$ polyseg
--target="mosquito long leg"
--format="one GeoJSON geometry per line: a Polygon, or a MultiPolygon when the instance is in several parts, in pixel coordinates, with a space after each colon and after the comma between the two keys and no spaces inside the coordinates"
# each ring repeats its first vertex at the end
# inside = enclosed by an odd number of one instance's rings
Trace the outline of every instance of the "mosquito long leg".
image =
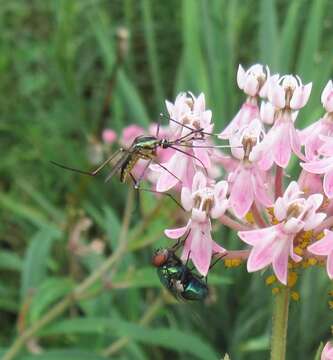
{"type": "Polygon", "coordinates": [[[172,246],[171,250],[176,251],[177,251],[180,246],[184,244],[191,232],[191,230],[190,228],[186,235],[184,239],[182,241],[181,238],[178,238],[176,244],[172,246]]]}
{"type": "Polygon", "coordinates": [[[105,180],[105,183],[109,181],[122,167],[127,160],[126,154],[125,156],[121,157],[114,166],[111,171],[108,175],[105,180]]]}
{"type": "MultiPolygon", "coordinates": [[[[220,256],[210,265],[209,270],[213,268],[220,260],[228,254],[226,251],[225,253],[224,253],[220,256]]],[[[217,253],[213,254],[213,257],[215,254],[217,253]]]]}
{"type": "Polygon", "coordinates": [[[186,152],[174,146],[170,145],[169,147],[186,155],[193,158],[194,159],[200,162],[204,169],[207,175],[208,175],[208,172],[206,167],[200,159],[194,155],[186,152]]]}
{"type": "Polygon", "coordinates": [[[169,193],[165,192],[159,192],[155,190],[144,188],[142,188],[135,178],[132,173],[129,173],[133,182],[134,186],[135,189],[141,191],[145,191],[147,192],[154,193],[162,195],[167,196],[175,202],[181,209],[185,211],[185,210],[181,204],[169,193]]]}
{"type": "Polygon", "coordinates": [[[243,148],[243,146],[239,146],[221,145],[194,145],[183,143],[174,143],[174,145],[179,146],[190,148],[243,148]]]}
{"type": "Polygon", "coordinates": [[[183,127],[195,132],[201,133],[205,135],[212,136],[217,136],[220,134],[215,133],[211,133],[203,131],[203,128],[199,129],[195,129],[172,118],[162,113],[160,113],[160,116],[165,118],[183,127]]]}
{"type": "Polygon", "coordinates": [[[86,175],[93,176],[97,175],[100,170],[101,170],[111,161],[118,155],[125,150],[121,148],[114,153],[107,159],[96,169],[90,172],[74,168],[58,163],[54,161],[49,161],[53,164],[64,169],[76,172],[86,175]]]}

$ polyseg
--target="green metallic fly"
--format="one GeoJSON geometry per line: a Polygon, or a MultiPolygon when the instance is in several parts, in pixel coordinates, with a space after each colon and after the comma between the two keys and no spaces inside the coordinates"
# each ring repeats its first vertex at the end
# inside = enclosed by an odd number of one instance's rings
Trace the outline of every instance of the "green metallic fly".
{"type": "MultiPolygon", "coordinates": [[[[152,263],[157,269],[158,276],[162,284],[176,299],[183,300],[202,301],[207,297],[209,292],[207,284],[207,278],[198,275],[191,269],[187,265],[188,261],[184,264],[180,258],[175,253],[179,246],[185,242],[186,238],[181,243],[177,243],[173,248],[169,249],[166,248],[158,249],[153,256],[152,263]]],[[[211,268],[220,260],[227,254],[223,254],[209,267],[211,268]]]]}

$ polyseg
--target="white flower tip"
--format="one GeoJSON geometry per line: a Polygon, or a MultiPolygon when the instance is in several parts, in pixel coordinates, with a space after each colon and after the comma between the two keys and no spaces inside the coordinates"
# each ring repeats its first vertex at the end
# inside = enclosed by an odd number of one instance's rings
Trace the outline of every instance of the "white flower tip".
{"type": "Polygon", "coordinates": [[[237,74],[237,83],[240,89],[243,89],[245,80],[245,71],[242,66],[242,65],[239,64],[237,74]]]}

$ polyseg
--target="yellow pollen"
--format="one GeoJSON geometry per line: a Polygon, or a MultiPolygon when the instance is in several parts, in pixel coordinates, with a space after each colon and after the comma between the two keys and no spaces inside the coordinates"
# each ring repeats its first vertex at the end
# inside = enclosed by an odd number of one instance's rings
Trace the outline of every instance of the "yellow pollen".
{"type": "Polygon", "coordinates": [[[235,258],[236,259],[225,259],[224,262],[225,267],[230,268],[236,267],[240,266],[240,265],[242,261],[243,260],[239,259],[235,258]]]}
{"type": "Polygon", "coordinates": [[[289,272],[288,277],[288,279],[287,284],[289,288],[290,288],[294,287],[297,281],[298,277],[297,273],[293,271],[294,272],[289,272]]]}
{"type": "Polygon", "coordinates": [[[328,293],[329,296],[333,296],[333,290],[330,290],[328,293]]]}
{"type": "Polygon", "coordinates": [[[255,224],[255,222],[253,214],[250,210],[245,216],[245,220],[250,224],[255,224]]]}
{"type": "Polygon", "coordinates": [[[319,240],[323,238],[325,234],[324,233],[323,231],[319,233],[315,236],[316,241],[317,240],[319,240]]]}
{"type": "Polygon", "coordinates": [[[318,262],[319,261],[315,258],[309,258],[308,260],[308,264],[311,266],[313,266],[317,264],[318,262]]]}
{"type": "Polygon", "coordinates": [[[280,292],[280,288],[276,287],[272,288],[272,294],[275,295],[279,293],[280,292]]]}
{"type": "Polygon", "coordinates": [[[295,301],[299,301],[300,297],[300,294],[298,292],[294,291],[292,291],[291,294],[291,299],[295,301]]]}
{"type": "Polygon", "coordinates": [[[265,281],[266,283],[266,285],[270,285],[274,283],[275,281],[276,283],[276,277],[275,275],[271,275],[267,277],[265,281]]]}
{"type": "Polygon", "coordinates": [[[278,224],[279,222],[276,218],[274,214],[274,208],[272,207],[268,207],[270,208],[266,208],[267,211],[270,217],[270,222],[274,225],[278,224]]]}
{"type": "Polygon", "coordinates": [[[294,248],[294,251],[297,255],[302,256],[303,254],[303,249],[299,246],[298,246],[294,248]]]}

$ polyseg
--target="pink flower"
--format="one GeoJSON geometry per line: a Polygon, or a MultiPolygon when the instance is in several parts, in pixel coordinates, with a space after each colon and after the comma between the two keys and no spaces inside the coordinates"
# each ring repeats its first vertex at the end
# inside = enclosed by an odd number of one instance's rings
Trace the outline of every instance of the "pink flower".
{"type": "Polygon", "coordinates": [[[266,173],[259,169],[257,163],[257,159],[251,151],[264,135],[264,130],[259,119],[254,119],[251,124],[236,132],[230,141],[232,155],[239,160],[238,165],[233,172],[230,173],[228,179],[230,186],[230,204],[237,217],[243,218],[250,209],[254,201],[256,200],[265,207],[272,205],[272,200],[268,194],[267,177],[266,173]]]}
{"type": "Polygon", "coordinates": [[[260,92],[269,76],[269,69],[266,65],[265,69],[264,66],[260,64],[255,64],[250,67],[246,72],[241,65],[239,65],[237,75],[237,83],[240,89],[244,91],[248,96],[254,97],[262,94],[260,92]]]}
{"type": "Polygon", "coordinates": [[[301,145],[299,137],[294,126],[294,119],[291,113],[287,111],[281,111],[275,114],[275,121],[273,126],[266,135],[262,142],[255,147],[254,153],[258,153],[257,157],[261,157],[259,164],[260,168],[265,171],[271,168],[274,162],[279,166],[283,168],[287,168],[291,155],[292,151],[303,160],[304,156],[301,152],[301,145]]]}
{"type": "Polygon", "coordinates": [[[104,129],[102,133],[102,138],[105,143],[111,144],[116,140],[117,136],[117,134],[111,129],[104,129]]]}
{"type": "Polygon", "coordinates": [[[299,132],[302,145],[305,145],[305,151],[306,159],[311,161],[317,159],[319,156],[318,150],[321,148],[324,143],[323,137],[333,135],[333,119],[332,115],[333,107],[333,96],[332,81],[330,80],[325,87],[322,93],[321,97],[322,103],[324,107],[327,112],[322,118],[301,131],[299,132]]]}
{"type": "Polygon", "coordinates": [[[324,174],[323,186],[325,195],[329,198],[333,198],[333,138],[326,138],[321,137],[321,139],[325,141],[317,151],[319,155],[325,156],[322,159],[306,163],[301,163],[302,168],[307,171],[311,173],[318,174],[324,174]]]}
{"type": "Polygon", "coordinates": [[[231,121],[227,127],[217,136],[221,139],[228,139],[239,129],[250,124],[253,120],[259,117],[259,110],[256,98],[248,98],[243,104],[240,109],[236,115],[231,121]]]}
{"type": "Polygon", "coordinates": [[[224,139],[228,139],[232,136],[234,132],[241,128],[250,124],[254,119],[259,118],[259,110],[257,97],[260,95],[265,97],[267,92],[266,80],[269,76],[269,71],[268,67],[264,68],[263,65],[255,64],[249,68],[246,72],[240,64],[239,66],[237,76],[237,81],[239,88],[243,90],[248,96],[246,100],[228,126],[219,134],[219,138],[224,139]]]}
{"type": "Polygon", "coordinates": [[[274,78],[270,78],[268,88],[268,98],[271,103],[278,109],[285,109],[298,110],[305,106],[308,101],[311,91],[312,87],[312,83],[306,84],[308,85],[303,85],[301,79],[297,76],[295,77],[291,75],[284,75],[278,79],[274,78]]]}
{"type": "Polygon", "coordinates": [[[327,228],[324,232],[325,236],[320,240],[307,247],[307,250],[312,253],[316,255],[325,256],[327,256],[327,260],[326,267],[328,275],[330,279],[333,279],[333,231],[327,230],[327,228]]]}
{"type": "Polygon", "coordinates": [[[327,215],[323,213],[315,213],[322,203],[323,197],[321,194],[315,194],[310,196],[306,199],[301,197],[302,193],[299,188],[297,183],[293,181],[289,185],[282,197],[278,198],[274,206],[274,214],[279,222],[277,225],[265,228],[238,232],[239,237],[248,244],[253,246],[247,262],[247,269],[250,273],[264,268],[272,263],[273,270],[280,282],[286,285],[287,283],[288,262],[289,256],[296,262],[300,261],[301,257],[294,253],[293,245],[293,241],[297,233],[303,230],[307,231],[313,229],[320,224],[327,215]]]}
{"type": "Polygon", "coordinates": [[[187,236],[182,255],[183,260],[190,258],[197,269],[205,277],[209,269],[212,255],[218,252],[224,252],[225,250],[211,239],[211,223],[210,218],[214,219],[222,216],[226,209],[228,204],[226,197],[228,187],[227,182],[221,181],[215,184],[209,184],[207,179],[201,172],[197,172],[193,178],[192,192],[186,187],[182,187],[181,200],[184,210],[191,211],[191,217],[185,227],[174,229],[169,229],[165,230],[165,234],[170,238],[175,239],[179,238],[189,231],[189,235],[187,236]]]}
{"type": "Polygon", "coordinates": [[[329,80],[324,89],[321,96],[321,101],[323,106],[327,112],[328,113],[329,113],[333,112],[333,85],[332,80],[329,80]]]}
{"type": "MultiPolygon", "coordinates": [[[[186,137],[188,147],[175,144],[173,148],[177,148],[165,163],[161,163],[162,167],[157,165],[151,165],[150,169],[160,174],[156,186],[156,190],[160,192],[167,191],[180,183],[184,186],[191,188],[193,177],[198,168],[203,169],[209,176],[212,169],[212,164],[211,160],[214,150],[209,140],[197,134],[186,137]]],[[[166,102],[167,108],[171,118],[187,126],[187,127],[178,124],[170,120],[170,136],[174,141],[191,133],[191,129],[203,129],[203,131],[210,133],[214,127],[211,121],[212,112],[205,109],[205,99],[204,94],[200,94],[197,98],[192,94],[188,95],[183,93],[178,95],[174,104],[166,102]]]]}
{"type": "Polygon", "coordinates": [[[333,360],[333,347],[331,343],[332,342],[327,342],[324,348],[323,349],[321,356],[321,360],[333,360]]]}

